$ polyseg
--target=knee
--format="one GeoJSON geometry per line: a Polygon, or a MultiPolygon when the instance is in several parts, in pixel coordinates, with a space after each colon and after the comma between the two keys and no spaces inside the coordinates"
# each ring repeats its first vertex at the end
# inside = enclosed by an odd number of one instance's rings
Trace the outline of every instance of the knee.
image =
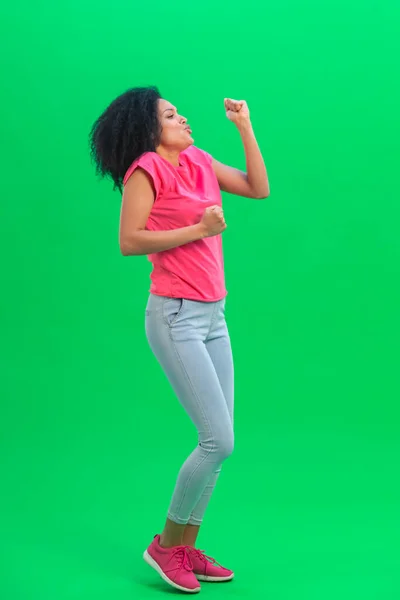
{"type": "Polygon", "coordinates": [[[233,434],[230,435],[225,437],[220,443],[217,447],[218,449],[218,454],[222,460],[224,460],[228,458],[233,452],[234,448],[234,439],[233,434]]]}
{"type": "Polygon", "coordinates": [[[233,431],[227,431],[224,435],[217,438],[212,439],[205,443],[204,442],[200,444],[203,448],[207,450],[215,456],[215,462],[219,463],[223,461],[229,457],[233,453],[234,447],[234,438],[233,431]]]}

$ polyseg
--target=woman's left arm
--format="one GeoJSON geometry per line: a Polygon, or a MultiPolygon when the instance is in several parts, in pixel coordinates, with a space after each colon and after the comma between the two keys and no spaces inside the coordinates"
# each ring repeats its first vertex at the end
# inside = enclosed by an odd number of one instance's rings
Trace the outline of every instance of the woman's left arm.
{"type": "Polygon", "coordinates": [[[269,196],[270,192],[268,177],[266,167],[256,139],[250,119],[250,113],[246,102],[225,99],[226,117],[236,125],[240,134],[242,140],[246,158],[246,165],[247,173],[224,164],[213,159],[213,168],[218,180],[219,184],[221,190],[235,195],[251,198],[261,199],[269,196]]]}

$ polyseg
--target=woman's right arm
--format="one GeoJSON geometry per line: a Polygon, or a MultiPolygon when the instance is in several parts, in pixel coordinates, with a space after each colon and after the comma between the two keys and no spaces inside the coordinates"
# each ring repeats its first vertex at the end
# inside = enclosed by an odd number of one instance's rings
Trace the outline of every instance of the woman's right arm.
{"type": "Polygon", "coordinates": [[[120,230],[119,239],[121,252],[124,256],[135,255],[145,255],[165,251],[207,237],[208,233],[202,221],[198,224],[172,230],[162,231],[146,231],[145,227],[153,205],[155,194],[151,180],[144,170],[137,168],[127,182],[123,192],[120,222],[120,230]]]}

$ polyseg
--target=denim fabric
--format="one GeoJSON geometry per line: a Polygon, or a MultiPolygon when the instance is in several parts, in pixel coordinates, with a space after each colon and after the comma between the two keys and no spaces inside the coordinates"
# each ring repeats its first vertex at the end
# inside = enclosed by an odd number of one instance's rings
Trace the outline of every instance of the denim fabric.
{"type": "Polygon", "coordinates": [[[176,523],[200,525],[220,472],[223,461],[232,453],[234,445],[233,413],[234,401],[234,370],[230,339],[225,319],[225,299],[215,302],[204,302],[160,296],[150,294],[146,309],[145,325],[147,338],[152,350],[168,379],[177,397],[198,431],[198,444],[180,469],[167,517],[176,523]]]}

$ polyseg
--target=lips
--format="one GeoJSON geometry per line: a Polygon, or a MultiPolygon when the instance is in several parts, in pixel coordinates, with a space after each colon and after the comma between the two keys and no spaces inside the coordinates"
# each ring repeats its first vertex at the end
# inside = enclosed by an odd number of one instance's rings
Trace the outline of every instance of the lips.
{"type": "Polygon", "coordinates": [[[190,127],[189,126],[185,128],[185,132],[186,130],[190,135],[192,132],[192,131],[190,127]]]}

